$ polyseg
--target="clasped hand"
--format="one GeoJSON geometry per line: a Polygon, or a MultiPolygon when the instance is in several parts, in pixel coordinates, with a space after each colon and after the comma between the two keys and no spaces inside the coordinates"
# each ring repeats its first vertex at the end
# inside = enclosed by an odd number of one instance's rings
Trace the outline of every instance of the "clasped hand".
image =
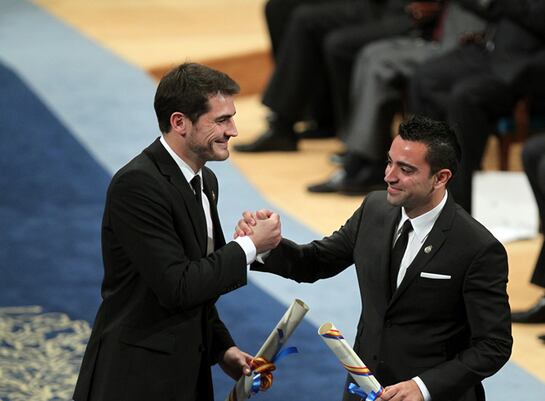
{"type": "Polygon", "coordinates": [[[249,236],[252,240],[256,248],[258,254],[274,249],[281,242],[281,228],[280,217],[278,214],[266,209],[262,209],[253,213],[246,210],[243,214],[243,219],[240,219],[235,229],[234,238],[245,236],[249,236]]]}

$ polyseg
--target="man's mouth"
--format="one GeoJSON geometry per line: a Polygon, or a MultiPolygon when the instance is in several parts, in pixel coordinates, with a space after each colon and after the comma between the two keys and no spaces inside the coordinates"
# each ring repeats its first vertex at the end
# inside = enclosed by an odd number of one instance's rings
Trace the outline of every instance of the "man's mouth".
{"type": "Polygon", "coordinates": [[[401,192],[401,190],[395,187],[389,185],[387,188],[387,192],[391,194],[396,194],[400,192],[401,192]]]}

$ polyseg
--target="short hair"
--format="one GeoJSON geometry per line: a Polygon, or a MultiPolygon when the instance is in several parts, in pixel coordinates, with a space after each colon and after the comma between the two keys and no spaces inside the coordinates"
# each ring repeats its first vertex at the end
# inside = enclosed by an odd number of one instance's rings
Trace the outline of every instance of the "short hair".
{"type": "Polygon", "coordinates": [[[187,116],[193,123],[197,121],[199,117],[209,111],[209,97],[219,94],[231,96],[239,93],[240,87],[234,80],[224,73],[204,65],[195,63],[184,63],[167,72],[159,83],[154,100],[154,106],[161,132],[166,133],[171,130],[170,117],[175,112],[180,112],[187,116]]]}
{"type": "Polygon", "coordinates": [[[426,160],[430,166],[431,174],[434,174],[442,169],[449,169],[454,177],[461,159],[461,149],[455,133],[446,122],[433,120],[423,116],[416,115],[410,117],[399,125],[399,135],[404,140],[419,142],[424,143],[427,147],[426,160]]]}

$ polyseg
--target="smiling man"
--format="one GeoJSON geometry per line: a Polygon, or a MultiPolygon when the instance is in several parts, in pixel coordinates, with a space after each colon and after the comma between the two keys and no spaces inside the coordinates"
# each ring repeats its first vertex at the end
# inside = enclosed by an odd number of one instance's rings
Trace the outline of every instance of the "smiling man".
{"type": "MultiPolygon", "coordinates": [[[[399,134],[391,143],[385,175],[388,190],[370,193],[345,225],[328,237],[305,245],[298,245],[285,239],[260,262],[253,263],[252,269],[274,273],[301,282],[312,282],[335,275],[354,264],[356,269],[363,308],[358,326],[354,349],[386,389],[380,399],[396,401],[481,401],[485,399],[481,381],[499,370],[509,358],[512,345],[509,304],[506,289],[508,268],[506,254],[502,245],[481,225],[456,204],[447,191],[448,184],[455,173],[460,159],[460,149],[453,131],[444,123],[421,117],[414,117],[400,125],[399,134]]],[[[246,212],[237,228],[236,237],[253,234],[254,224],[272,215],[271,211],[261,210],[255,213],[246,212]]],[[[343,400],[360,400],[358,396],[345,392],[343,400]]]]}
{"type": "Polygon", "coordinates": [[[213,396],[210,366],[217,362],[227,374],[235,379],[249,372],[250,356],[237,348],[215,307],[217,298],[246,284],[247,266],[255,260],[256,252],[263,252],[276,246],[280,240],[280,224],[277,214],[259,223],[251,236],[225,243],[216,207],[218,196],[218,182],[212,171],[204,166],[207,161],[222,161],[229,157],[228,141],[238,135],[233,118],[236,112],[233,97],[239,90],[239,86],[225,74],[202,65],[187,62],[172,70],[159,83],[154,104],[162,136],[115,174],[109,186],[102,226],[102,248],[104,267],[101,304],[85,354],[74,395],[74,401],[148,401],[152,400],[211,401],[213,396]]]}

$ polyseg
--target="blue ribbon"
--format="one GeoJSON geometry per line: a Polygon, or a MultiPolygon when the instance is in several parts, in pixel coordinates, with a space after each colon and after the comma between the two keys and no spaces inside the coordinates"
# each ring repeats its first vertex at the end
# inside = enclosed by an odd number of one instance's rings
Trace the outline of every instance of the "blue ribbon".
{"type": "Polygon", "coordinates": [[[363,400],[368,401],[374,401],[378,396],[381,392],[377,393],[373,391],[372,391],[368,394],[358,386],[354,383],[350,383],[348,386],[347,391],[352,394],[356,395],[362,398],[363,400]]]}
{"type": "MultiPolygon", "coordinates": [[[[278,351],[273,357],[270,362],[273,363],[277,363],[288,355],[298,353],[297,347],[293,346],[278,351]]],[[[257,373],[252,379],[251,394],[256,394],[260,391],[261,383],[261,373],[257,373]]]]}
{"type": "Polygon", "coordinates": [[[275,354],[271,360],[272,364],[278,362],[285,357],[291,354],[299,353],[297,347],[293,346],[284,349],[275,354]]]}

